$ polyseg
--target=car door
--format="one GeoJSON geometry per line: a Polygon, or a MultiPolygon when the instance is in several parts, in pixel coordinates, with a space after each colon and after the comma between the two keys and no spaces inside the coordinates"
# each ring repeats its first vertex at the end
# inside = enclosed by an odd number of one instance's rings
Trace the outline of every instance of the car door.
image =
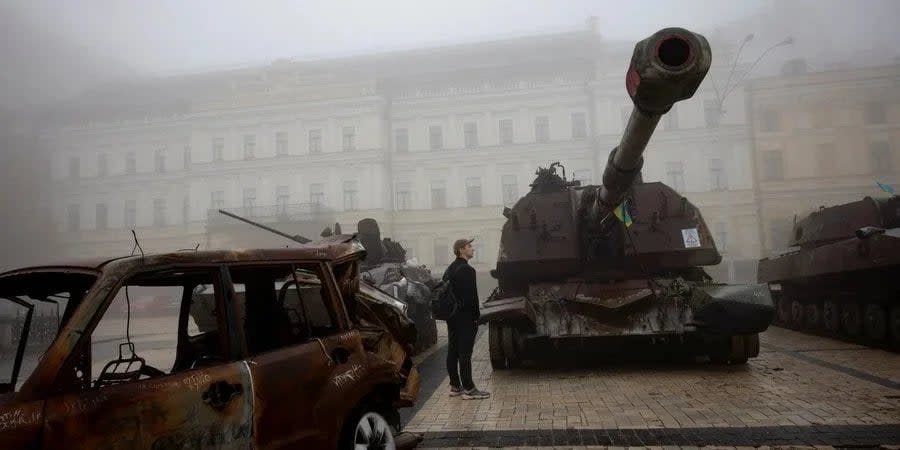
{"type": "MultiPolygon", "coordinates": [[[[236,267],[233,275],[237,283],[264,276],[264,272],[270,270],[283,280],[272,285],[279,310],[270,311],[271,316],[263,318],[260,323],[271,329],[287,326],[289,333],[276,333],[280,336],[276,346],[262,347],[248,341],[248,349],[264,349],[248,355],[256,400],[265,407],[259,409],[257,419],[258,443],[261,448],[335,448],[341,422],[360,394],[353,389],[365,375],[368,368],[360,334],[349,329],[345,313],[336,302],[339,298],[326,266],[318,264],[288,264],[280,267],[236,267]],[[296,268],[303,275],[281,277],[293,273],[296,268]]],[[[252,303],[263,301],[264,293],[247,286],[247,327],[253,327],[252,303]]],[[[256,334],[250,329],[244,334],[251,339],[256,334]]]]}
{"type": "MultiPolygon", "coordinates": [[[[224,294],[220,270],[205,269],[214,288],[218,310],[227,312],[218,316],[218,324],[222,332],[221,361],[204,363],[199,367],[165,373],[150,373],[150,378],[105,385],[92,384],[89,388],[54,396],[47,400],[43,445],[44,449],[76,448],[105,449],[239,449],[250,448],[253,443],[253,395],[250,371],[245,361],[237,360],[228,344],[230,332],[234,327],[234,315],[230,313],[230,298],[224,294]]],[[[124,354],[117,355],[112,363],[139,363],[133,359],[140,358],[136,353],[128,354],[129,346],[142,344],[138,335],[124,345],[124,354]]],[[[146,327],[149,334],[153,331],[152,326],[165,319],[153,318],[146,327]]],[[[129,311],[130,326],[148,319],[131,317],[129,311]]],[[[191,301],[191,294],[183,294],[182,302],[191,301]]],[[[172,283],[179,282],[176,271],[172,283]]],[[[85,335],[98,333],[95,328],[85,335]]],[[[184,321],[175,316],[181,327],[184,321]]]]}

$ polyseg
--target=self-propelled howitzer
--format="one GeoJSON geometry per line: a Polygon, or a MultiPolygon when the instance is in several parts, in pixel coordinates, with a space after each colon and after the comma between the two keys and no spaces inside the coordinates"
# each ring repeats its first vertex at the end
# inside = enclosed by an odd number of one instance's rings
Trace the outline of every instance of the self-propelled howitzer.
{"type": "Polygon", "coordinates": [[[661,182],[643,183],[641,177],[644,150],[661,116],[676,102],[692,97],[710,68],[711,52],[705,37],[680,28],[666,28],[637,44],[626,77],[626,87],[634,107],[619,144],[610,154],[600,186],[583,186],[557,173],[558,163],[538,170],[530,192],[506,210],[496,270],[491,273],[498,281],[498,288],[482,306],[482,322],[488,322],[492,365],[496,368],[512,367],[533,354],[530,350],[548,342],[598,343],[590,348],[602,349],[609,340],[668,342],[724,362],[742,362],[758,354],[758,334],[770,325],[774,312],[770,293],[765,285],[733,286],[714,283],[700,266],[720,264],[722,258],[700,213],[688,200],[661,182]]]}

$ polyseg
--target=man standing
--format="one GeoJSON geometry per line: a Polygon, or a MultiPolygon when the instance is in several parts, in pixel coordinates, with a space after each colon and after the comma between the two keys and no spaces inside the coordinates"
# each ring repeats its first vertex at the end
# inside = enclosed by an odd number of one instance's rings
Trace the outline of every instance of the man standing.
{"type": "Polygon", "coordinates": [[[451,388],[450,397],[462,395],[463,399],[485,399],[491,395],[476,388],[472,379],[472,365],[471,360],[480,314],[479,300],[477,290],[475,269],[467,263],[474,255],[474,249],[471,244],[474,239],[458,239],[452,247],[456,258],[448,267],[443,276],[443,280],[449,280],[453,293],[459,304],[457,312],[447,320],[448,338],[447,368],[451,388]]]}

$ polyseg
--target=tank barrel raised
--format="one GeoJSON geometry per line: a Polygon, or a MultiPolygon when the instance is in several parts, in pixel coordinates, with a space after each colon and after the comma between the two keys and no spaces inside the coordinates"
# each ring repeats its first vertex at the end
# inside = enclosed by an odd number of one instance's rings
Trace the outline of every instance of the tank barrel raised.
{"type": "Polygon", "coordinates": [[[299,235],[290,235],[272,228],[237,215],[221,209],[217,211],[224,215],[231,217],[235,219],[257,227],[278,235],[302,244],[306,244],[312,242],[311,240],[299,235]]]}
{"type": "Polygon", "coordinates": [[[675,102],[691,98],[708,72],[711,62],[711,50],[705,37],[681,28],[665,28],[636,44],[626,78],[626,89],[633,102],[633,109],[619,144],[611,153],[602,176],[602,184],[592,206],[591,217],[596,220],[601,220],[620,204],[625,193],[635,181],[643,165],[643,153],[662,115],[669,111],[675,102]]]}

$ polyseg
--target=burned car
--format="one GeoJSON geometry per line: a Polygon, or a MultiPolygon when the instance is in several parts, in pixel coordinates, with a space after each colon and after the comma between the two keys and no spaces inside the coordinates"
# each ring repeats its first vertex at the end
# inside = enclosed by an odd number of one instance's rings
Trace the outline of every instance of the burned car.
{"type": "Polygon", "coordinates": [[[16,343],[3,354],[0,400],[0,448],[180,449],[185,448],[382,448],[414,446],[416,437],[400,431],[399,409],[413,405],[418,392],[419,377],[410,357],[416,331],[396,299],[359,281],[359,260],[366,254],[359,241],[347,236],[336,237],[297,248],[229,251],[193,251],[19,269],[0,274],[0,301],[21,309],[20,326],[7,329],[6,336],[16,343]],[[46,351],[29,345],[31,315],[36,303],[60,304],[60,329],[46,351]],[[10,337],[12,329],[21,331],[14,339],[10,337]]]}

